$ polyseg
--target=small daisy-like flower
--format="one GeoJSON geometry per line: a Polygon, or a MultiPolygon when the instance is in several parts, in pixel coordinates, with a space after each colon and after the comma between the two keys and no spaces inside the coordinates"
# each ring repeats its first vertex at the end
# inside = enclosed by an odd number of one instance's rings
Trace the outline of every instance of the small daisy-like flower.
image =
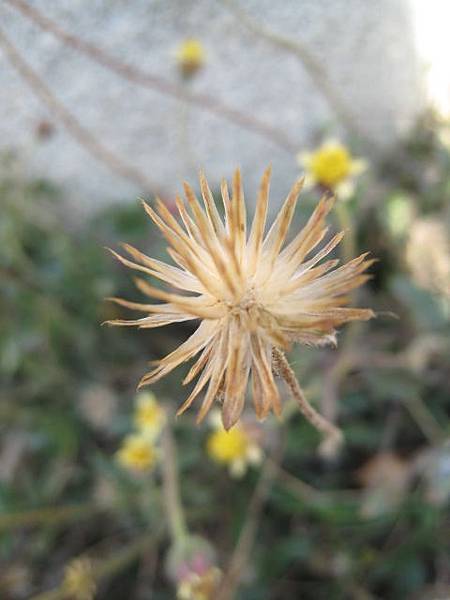
{"type": "Polygon", "coordinates": [[[157,212],[144,202],[144,208],[169,242],[168,252],[178,267],[148,257],[127,243],[124,248],[134,261],[113,253],[126,266],[159,279],[184,293],[162,290],[141,279],[136,280],[137,287],[146,295],[164,301],[159,304],[142,304],[114,298],[115,302],[130,309],[145,312],[148,316],[135,320],[114,320],[110,324],[151,328],[174,323],[201,320],[198,328],[181,346],[156,363],[156,367],[141,379],[140,387],[156,382],[184,362],[198,356],[184,381],[184,385],[199,377],[191,393],[177,413],[183,413],[206,388],[197,422],[201,422],[217,398],[221,401],[223,426],[228,430],[237,422],[243,410],[249,377],[256,415],[262,420],[272,409],[279,416],[281,412],[280,396],[272,370],[272,354],[288,349],[295,342],[311,345],[335,344],[336,327],[348,321],[371,319],[372,310],[345,307],[349,300],[349,292],[369,279],[364,272],[372,262],[364,254],[337,268],[338,259],[324,260],[343,238],[343,231],[334,235],[318,250],[328,231],[325,219],[333,205],[334,199],[326,196],[321,200],[304,228],[286,244],[286,239],[303,180],[296,181],[268,232],[264,235],[268,205],[270,167],[263,176],[252,226],[247,236],[246,208],[239,169],[234,174],[231,199],[225,180],[221,186],[225,218],[221,217],[204,176],[199,176],[204,209],[189,185],[184,186],[188,206],[178,197],[176,203],[182,222],[177,221],[161,201],[157,201],[157,212]]]}
{"type": "Polygon", "coordinates": [[[208,455],[215,461],[220,464],[227,466],[232,477],[240,477],[244,475],[248,466],[261,464],[263,456],[262,449],[253,435],[251,429],[247,428],[243,422],[237,424],[229,430],[225,430],[221,422],[220,415],[218,412],[212,414],[211,422],[215,430],[208,437],[206,446],[208,455]]]}
{"type": "Polygon", "coordinates": [[[138,431],[154,439],[159,435],[165,424],[166,420],[166,414],[164,410],[157,401],[153,393],[149,392],[145,392],[137,395],[136,400],[136,405],[134,415],[134,423],[138,431]]]}
{"type": "Polygon", "coordinates": [[[91,561],[86,558],[78,558],[69,563],[66,567],[64,572],[63,587],[64,589],[70,597],[76,600],[93,600],[96,592],[96,585],[93,567],[91,561]]]}
{"type": "Polygon", "coordinates": [[[329,140],[312,153],[299,153],[298,158],[299,163],[306,169],[308,177],[308,182],[311,186],[317,184],[327,189],[334,191],[340,196],[349,194],[352,190],[352,179],[366,169],[366,162],[352,157],[348,148],[339,142],[334,140],[329,140]]]}
{"type": "Polygon", "coordinates": [[[121,448],[117,451],[117,460],[125,468],[135,472],[143,472],[151,470],[156,464],[158,456],[157,450],[148,436],[142,433],[131,434],[124,438],[121,448]]]}
{"type": "Polygon", "coordinates": [[[206,59],[206,53],[203,45],[198,39],[190,38],[182,42],[178,47],[176,51],[176,59],[179,67],[183,75],[188,76],[192,75],[205,65],[206,59]]]}

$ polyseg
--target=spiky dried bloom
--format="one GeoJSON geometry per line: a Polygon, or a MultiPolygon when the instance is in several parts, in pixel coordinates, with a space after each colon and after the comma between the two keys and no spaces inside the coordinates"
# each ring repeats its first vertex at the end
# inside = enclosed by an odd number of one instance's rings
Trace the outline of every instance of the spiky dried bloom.
{"type": "Polygon", "coordinates": [[[272,409],[278,416],[281,411],[280,397],[272,370],[272,349],[289,349],[293,341],[316,346],[335,342],[335,327],[349,321],[370,319],[374,314],[368,309],[346,308],[349,292],[364,283],[368,277],[364,272],[371,263],[364,254],[337,269],[336,259],[321,261],[341,242],[343,231],[334,236],[312,255],[328,232],[325,219],[334,204],[331,197],[322,198],[306,225],[289,243],[284,244],[304,180],[297,180],[268,232],[264,235],[268,205],[270,167],[263,175],[253,222],[247,236],[246,210],[239,169],[234,174],[231,199],[225,180],[221,187],[224,215],[222,220],[204,175],[199,176],[204,209],[189,185],[183,184],[187,203],[177,196],[176,202],[182,224],[178,222],[161,201],[157,200],[157,211],[144,203],[145,210],[169,242],[168,253],[178,266],[172,266],[148,257],[126,243],[124,248],[134,261],[113,253],[124,265],[157,278],[187,294],[163,291],[138,278],[136,285],[146,295],[165,302],[161,304],[141,304],[115,298],[115,302],[131,309],[150,313],[146,317],[135,320],[114,320],[111,324],[151,328],[182,321],[201,320],[198,328],[182,345],[157,363],[156,368],[144,376],[139,385],[144,386],[156,382],[182,363],[198,355],[197,360],[182,383],[187,384],[199,375],[196,385],[177,413],[184,413],[206,386],[206,391],[198,415],[200,423],[218,397],[222,402],[223,425],[227,430],[238,421],[243,409],[247,385],[250,377],[254,407],[258,418],[264,418],[272,409]]]}

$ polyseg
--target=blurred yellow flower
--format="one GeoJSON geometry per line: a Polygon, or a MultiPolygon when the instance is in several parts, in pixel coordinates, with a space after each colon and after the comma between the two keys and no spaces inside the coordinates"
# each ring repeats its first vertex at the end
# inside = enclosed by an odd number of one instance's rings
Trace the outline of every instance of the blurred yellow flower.
{"type": "Polygon", "coordinates": [[[219,413],[213,413],[211,420],[215,430],[209,436],[207,440],[207,453],[213,460],[221,464],[228,466],[230,474],[235,477],[239,477],[243,475],[249,465],[255,465],[260,463],[262,459],[262,450],[242,424],[236,425],[228,431],[223,427],[219,413]]]}
{"type": "Polygon", "coordinates": [[[165,424],[166,420],[166,415],[164,410],[157,401],[153,393],[149,392],[147,393],[140,393],[136,398],[136,405],[134,415],[134,423],[136,427],[141,433],[145,434],[153,439],[158,436],[165,424]]]}
{"type": "Polygon", "coordinates": [[[337,141],[329,140],[312,153],[300,153],[298,156],[298,161],[307,171],[309,183],[313,185],[317,184],[334,191],[339,194],[351,190],[348,190],[352,178],[362,172],[366,167],[365,161],[358,159],[354,159],[346,146],[337,141]]]}
{"type": "Polygon", "coordinates": [[[184,75],[191,75],[203,67],[206,61],[206,53],[203,45],[198,39],[190,38],[182,42],[178,47],[176,51],[176,57],[178,65],[184,75]]]}
{"type": "Polygon", "coordinates": [[[149,437],[141,433],[135,433],[125,437],[120,448],[117,453],[117,460],[122,466],[133,471],[142,472],[152,469],[156,463],[157,457],[157,451],[149,437]]]}
{"type": "Polygon", "coordinates": [[[67,565],[64,572],[63,587],[69,596],[75,600],[93,600],[96,592],[96,586],[94,573],[92,564],[90,560],[86,558],[80,558],[72,561],[67,565]]]}
{"type": "Polygon", "coordinates": [[[179,583],[177,590],[177,596],[178,600],[212,600],[214,597],[222,575],[221,571],[219,568],[212,566],[205,572],[201,574],[191,573],[179,583]]]}

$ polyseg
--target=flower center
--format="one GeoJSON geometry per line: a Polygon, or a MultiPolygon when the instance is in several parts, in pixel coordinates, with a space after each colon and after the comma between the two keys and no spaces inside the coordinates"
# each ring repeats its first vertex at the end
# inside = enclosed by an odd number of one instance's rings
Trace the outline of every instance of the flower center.
{"type": "Polygon", "coordinates": [[[245,457],[248,447],[248,437],[242,429],[236,427],[228,431],[221,429],[214,432],[210,437],[208,441],[207,448],[209,455],[218,462],[227,463],[245,457]]]}
{"type": "Polygon", "coordinates": [[[311,157],[311,171],[316,180],[325,186],[332,187],[336,185],[345,179],[350,175],[351,167],[351,158],[346,148],[340,145],[330,145],[319,150],[311,157]]]}

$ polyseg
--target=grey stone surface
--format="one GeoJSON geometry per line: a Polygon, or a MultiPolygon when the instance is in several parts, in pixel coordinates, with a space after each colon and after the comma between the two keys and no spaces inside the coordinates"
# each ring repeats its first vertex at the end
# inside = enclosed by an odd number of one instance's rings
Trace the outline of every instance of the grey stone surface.
{"type": "MultiPolygon", "coordinates": [[[[312,143],[323,129],[342,133],[329,106],[298,57],[250,31],[220,0],[98,0],[90,3],[84,0],[36,0],[30,4],[81,38],[89,40],[120,59],[175,82],[180,81],[173,56],[175,47],[186,37],[199,37],[207,50],[208,64],[188,85],[195,91],[205,92],[280,129],[292,139],[299,150],[312,143]]],[[[4,2],[0,7],[1,28],[65,106],[107,147],[134,165],[170,197],[183,178],[194,179],[197,168],[203,167],[214,186],[222,176],[229,176],[236,165],[242,166],[247,190],[253,193],[262,171],[270,161],[274,167],[273,193],[284,195],[298,171],[295,156],[261,136],[204,111],[126,81],[39,29],[4,2]]],[[[415,52],[409,0],[283,0],[240,0],[240,6],[258,23],[301,43],[313,54],[327,72],[335,92],[341,97],[357,126],[380,150],[395,143],[411,127],[424,104],[421,66],[415,52]]],[[[115,174],[81,147],[33,93],[0,52],[0,150],[14,148],[22,157],[28,173],[48,177],[67,189],[68,198],[82,210],[93,211],[106,201],[132,200],[141,189],[115,174]],[[55,124],[54,134],[45,141],[37,139],[36,130],[43,118],[55,124]]]]}

